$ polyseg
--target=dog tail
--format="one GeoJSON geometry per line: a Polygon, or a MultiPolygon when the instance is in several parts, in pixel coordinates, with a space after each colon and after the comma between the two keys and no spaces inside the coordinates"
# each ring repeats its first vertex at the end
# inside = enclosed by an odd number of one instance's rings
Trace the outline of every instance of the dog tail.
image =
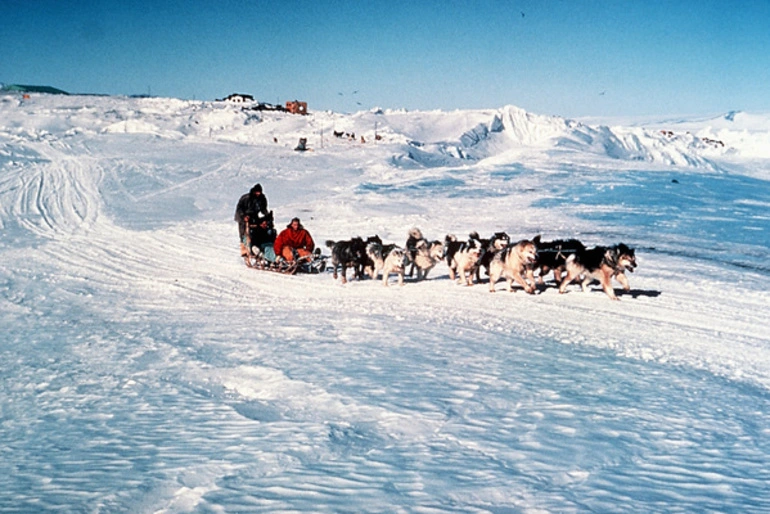
{"type": "Polygon", "coordinates": [[[326,240],[325,245],[329,248],[331,249],[336,244],[335,241],[331,240],[326,240]]]}
{"type": "Polygon", "coordinates": [[[455,235],[451,234],[447,234],[445,238],[445,242],[453,242],[457,241],[457,239],[455,235]]]}
{"type": "Polygon", "coordinates": [[[422,233],[420,229],[416,227],[412,227],[408,232],[409,237],[416,239],[422,239],[423,237],[422,233]]]}

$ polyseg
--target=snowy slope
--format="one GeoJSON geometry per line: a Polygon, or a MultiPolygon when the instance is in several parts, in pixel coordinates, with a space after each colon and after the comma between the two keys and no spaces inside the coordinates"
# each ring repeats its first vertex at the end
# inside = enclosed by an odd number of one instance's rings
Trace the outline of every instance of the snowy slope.
{"type": "Polygon", "coordinates": [[[243,111],[235,105],[175,100],[33,95],[30,100],[0,96],[0,301],[2,376],[0,411],[0,511],[191,512],[633,512],[768,511],[770,340],[765,327],[770,308],[769,166],[760,149],[762,115],[730,115],[734,120],[682,120],[680,125],[652,122],[612,125],[531,114],[512,106],[486,111],[314,113],[307,117],[243,111]],[[261,181],[281,226],[297,214],[318,241],[376,234],[403,245],[409,228],[418,225],[429,238],[506,230],[514,239],[543,234],[544,238],[577,237],[590,245],[623,241],[637,248],[640,269],[630,277],[633,290],[614,303],[596,288],[582,294],[576,285],[560,296],[552,286],[533,296],[451,284],[443,263],[423,282],[385,288],[376,280],[336,284],[330,275],[288,277],[246,270],[237,254],[237,231],[232,215],[238,196],[261,181]],[[312,152],[294,152],[298,138],[307,137],[312,152]],[[706,143],[704,133],[719,136],[724,148],[706,143]]]}

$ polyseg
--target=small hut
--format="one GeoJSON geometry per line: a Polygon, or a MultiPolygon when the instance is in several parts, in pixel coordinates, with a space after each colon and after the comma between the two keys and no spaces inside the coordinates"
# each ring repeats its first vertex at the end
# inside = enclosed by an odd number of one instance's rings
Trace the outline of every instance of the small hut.
{"type": "Polygon", "coordinates": [[[286,101],[286,108],[287,112],[294,114],[299,114],[303,115],[307,114],[307,102],[301,102],[296,100],[294,101],[286,101]]]}

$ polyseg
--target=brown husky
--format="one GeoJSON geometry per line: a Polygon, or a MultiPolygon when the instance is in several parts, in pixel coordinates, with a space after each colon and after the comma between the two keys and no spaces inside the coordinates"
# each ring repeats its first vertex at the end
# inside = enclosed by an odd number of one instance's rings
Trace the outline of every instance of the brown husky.
{"type": "Polygon", "coordinates": [[[528,293],[533,294],[535,290],[534,284],[527,282],[524,277],[528,266],[535,262],[537,255],[536,245],[533,241],[527,240],[523,240],[516,243],[510,244],[495,255],[490,264],[490,280],[489,284],[490,292],[495,292],[495,285],[501,276],[507,278],[507,291],[512,292],[514,279],[528,293]]]}

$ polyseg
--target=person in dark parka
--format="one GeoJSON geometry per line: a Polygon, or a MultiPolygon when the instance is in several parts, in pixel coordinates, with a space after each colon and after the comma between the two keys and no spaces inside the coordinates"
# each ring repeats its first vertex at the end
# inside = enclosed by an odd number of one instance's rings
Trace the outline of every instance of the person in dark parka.
{"type": "Polygon", "coordinates": [[[272,218],[271,214],[268,210],[268,202],[266,197],[263,192],[261,184],[257,183],[250,189],[249,193],[242,195],[238,202],[233,219],[238,222],[239,232],[239,240],[241,244],[241,256],[245,258],[248,256],[248,250],[245,243],[249,223],[249,219],[255,219],[269,216],[272,218]]]}

